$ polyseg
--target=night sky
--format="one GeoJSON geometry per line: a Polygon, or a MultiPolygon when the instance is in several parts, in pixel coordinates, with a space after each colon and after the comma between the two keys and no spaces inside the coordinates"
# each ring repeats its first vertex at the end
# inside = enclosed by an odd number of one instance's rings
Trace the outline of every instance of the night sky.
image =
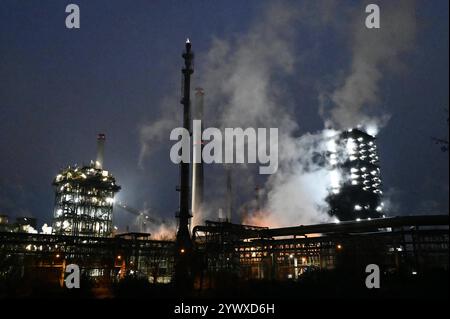
{"type": "MultiPolygon", "coordinates": [[[[70,164],[88,163],[96,154],[96,133],[106,133],[105,168],[113,173],[122,189],[118,197],[130,205],[141,209],[146,202],[154,211],[168,217],[173,216],[179,202],[175,186],[178,182],[178,167],[169,161],[170,138],[153,147],[152,154],[139,163],[141,148],[140,131],[143,126],[159,119],[168,100],[173,103],[176,110],[182,111],[179,104],[181,55],[186,37],[191,39],[195,53],[194,87],[199,85],[200,70],[214,39],[228,39],[244,33],[257,21],[267,5],[266,1],[174,1],[74,0],[81,8],[81,29],[69,30],[65,28],[65,8],[69,1],[45,1],[1,0],[0,7],[0,212],[12,217],[30,215],[39,218],[39,224],[51,222],[54,196],[51,182],[59,169],[70,164]]],[[[448,53],[448,0],[416,2],[416,32],[413,48],[402,56],[402,71],[387,73],[379,84],[380,108],[392,117],[378,135],[383,187],[391,202],[392,215],[427,214],[448,214],[449,175],[448,154],[432,141],[432,137],[448,139],[448,53]]],[[[350,62],[345,18],[342,18],[342,30],[306,27],[296,34],[296,51],[300,54],[313,46],[314,54],[307,55],[294,67],[295,73],[285,79],[285,88],[291,92],[292,103],[300,105],[296,113],[300,134],[321,130],[324,124],[318,110],[318,88],[321,82],[342,72],[350,62]]],[[[367,2],[347,1],[332,19],[339,21],[339,12],[346,10],[362,10],[367,2]]],[[[128,224],[126,213],[117,210],[116,222],[128,224]]]]}

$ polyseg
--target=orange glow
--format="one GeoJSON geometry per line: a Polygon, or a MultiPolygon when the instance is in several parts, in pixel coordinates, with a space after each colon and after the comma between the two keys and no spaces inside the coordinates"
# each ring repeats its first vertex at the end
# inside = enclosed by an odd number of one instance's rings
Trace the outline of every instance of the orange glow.
{"type": "Polygon", "coordinates": [[[274,228],[280,227],[280,225],[278,221],[277,221],[275,217],[273,217],[271,213],[266,211],[258,211],[253,213],[246,216],[243,220],[243,224],[255,226],[274,228]]]}
{"type": "Polygon", "coordinates": [[[176,231],[176,227],[174,224],[172,225],[163,224],[156,229],[152,231],[151,232],[151,238],[155,240],[174,240],[175,238],[176,231]]]}

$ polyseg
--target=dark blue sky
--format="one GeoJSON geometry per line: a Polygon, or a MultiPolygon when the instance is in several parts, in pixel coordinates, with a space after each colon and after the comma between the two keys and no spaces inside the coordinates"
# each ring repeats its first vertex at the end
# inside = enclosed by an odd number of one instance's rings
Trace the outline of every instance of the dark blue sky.
{"type": "MultiPolygon", "coordinates": [[[[61,167],[75,163],[88,163],[95,155],[95,137],[98,132],[106,132],[107,140],[105,165],[116,177],[123,189],[118,198],[136,207],[142,207],[145,201],[162,214],[170,217],[176,209],[178,197],[176,191],[178,168],[168,161],[168,147],[162,147],[150,158],[145,161],[144,169],[137,167],[140,150],[139,126],[158,118],[162,99],[180,90],[181,51],[186,37],[192,38],[196,55],[196,67],[201,65],[213,38],[226,38],[246,32],[253,21],[257,20],[265,1],[173,1],[75,0],[81,9],[81,30],[68,30],[64,26],[66,1],[38,1],[2,0],[0,8],[0,212],[11,216],[32,215],[39,218],[41,223],[50,222],[52,215],[53,193],[51,181],[61,167]]],[[[389,123],[378,135],[384,188],[391,197],[399,214],[448,213],[448,153],[442,153],[431,140],[432,136],[448,138],[448,0],[417,2],[417,33],[414,47],[404,58],[407,71],[384,78],[380,89],[383,106],[392,116],[389,123]]],[[[307,46],[317,46],[316,53],[297,75],[286,82],[286,87],[292,89],[294,102],[312,106],[302,108],[299,115],[300,133],[319,130],[324,126],[317,109],[317,93],[311,83],[336,73],[344,65],[349,63],[345,40],[322,29],[313,33],[301,32],[298,41],[298,51],[307,46]]],[[[357,7],[362,2],[352,1],[357,7]]]]}

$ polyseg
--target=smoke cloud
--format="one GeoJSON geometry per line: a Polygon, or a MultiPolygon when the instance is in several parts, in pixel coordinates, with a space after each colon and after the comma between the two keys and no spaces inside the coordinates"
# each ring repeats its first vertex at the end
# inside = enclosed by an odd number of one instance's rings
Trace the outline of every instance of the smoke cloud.
{"type": "MultiPolygon", "coordinates": [[[[256,185],[254,169],[245,165],[234,165],[233,193],[246,198],[238,205],[234,204],[235,213],[245,208],[248,212],[243,221],[248,223],[275,227],[331,221],[326,200],[333,183],[342,177],[339,171],[332,171],[325,160],[328,139],[338,132],[328,129],[311,134],[298,135],[299,125],[305,119],[294,117],[294,111],[300,105],[294,105],[292,95],[298,92],[287,92],[284,81],[294,76],[299,60],[304,57],[296,46],[302,28],[319,29],[327,28],[327,32],[348,32],[351,55],[348,72],[341,76],[335,76],[330,90],[320,91],[317,107],[328,128],[343,129],[364,125],[368,129],[385,124],[389,116],[379,108],[380,83],[385,72],[392,71],[399,67],[401,55],[411,48],[414,38],[414,8],[409,1],[381,2],[381,30],[367,30],[364,25],[365,17],[364,6],[357,11],[336,8],[345,4],[334,1],[317,1],[298,4],[279,3],[265,7],[246,33],[225,39],[214,38],[206,55],[197,52],[197,58],[201,55],[201,64],[197,63],[200,84],[205,90],[205,120],[208,126],[224,127],[277,127],[279,131],[279,167],[277,172],[265,180],[263,189],[260,210],[252,195],[256,185]],[[240,185],[245,185],[247,191],[235,191],[240,185]],[[337,12],[343,12],[349,16],[332,16],[337,12]]],[[[179,125],[179,121],[173,122],[173,113],[141,129],[141,161],[148,154],[151,144],[168,137],[168,131],[179,125]]],[[[205,216],[195,216],[196,222],[216,215],[218,202],[223,202],[223,197],[215,196],[205,203],[205,216]]],[[[223,177],[214,180],[215,186],[225,188],[225,181],[223,177]]]]}
{"type": "Polygon", "coordinates": [[[381,29],[367,29],[364,25],[366,15],[363,9],[354,21],[351,36],[351,48],[352,58],[348,75],[343,79],[336,80],[334,92],[323,94],[322,114],[330,126],[339,129],[345,129],[363,125],[372,135],[377,133],[376,127],[383,127],[389,119],[390,115],[380,110],[380,85],[385,74],[401,67],[401,58],[403,54],[412,48],[415,36],[415,6],[413,1],[383,1],[378,3],[380,9],[381,29]]]}

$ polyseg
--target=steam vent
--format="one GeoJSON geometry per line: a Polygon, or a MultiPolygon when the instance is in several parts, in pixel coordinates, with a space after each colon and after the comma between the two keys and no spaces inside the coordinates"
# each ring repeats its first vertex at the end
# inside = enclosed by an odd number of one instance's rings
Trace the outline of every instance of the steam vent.
{"type": "Polygon", "coordinates": [[[120,190],[120,186],[116,185],[115,177],[102,168],[104,135],[100,134],[98,138],[98,150],[97,161],[88,166],[80,167],[68,167],[60,171],[53,182],[55,189],[55,200],[53,226],[53,233],[57,235],[108,237],[112,234],[112,217],[114,198],[115,194],[120,190]]]}
{"type": "Polygon", "coordinates": [[[328,198],[331,209],[330,213],[342,221],[374,218],[378,218],[382,217],[383,205],[381,201],[381,184],[379,162],[375,137],[372,136],[358,129],[351,129],[338,135],[336,143],[339,150],[343,154],[330,155],[331,164],[336,166],[341,172],[342,181],[338,187],[334,188],[328,198]],[[343,159],[341,163],[338,162],[338,158],[343,159]]]}

